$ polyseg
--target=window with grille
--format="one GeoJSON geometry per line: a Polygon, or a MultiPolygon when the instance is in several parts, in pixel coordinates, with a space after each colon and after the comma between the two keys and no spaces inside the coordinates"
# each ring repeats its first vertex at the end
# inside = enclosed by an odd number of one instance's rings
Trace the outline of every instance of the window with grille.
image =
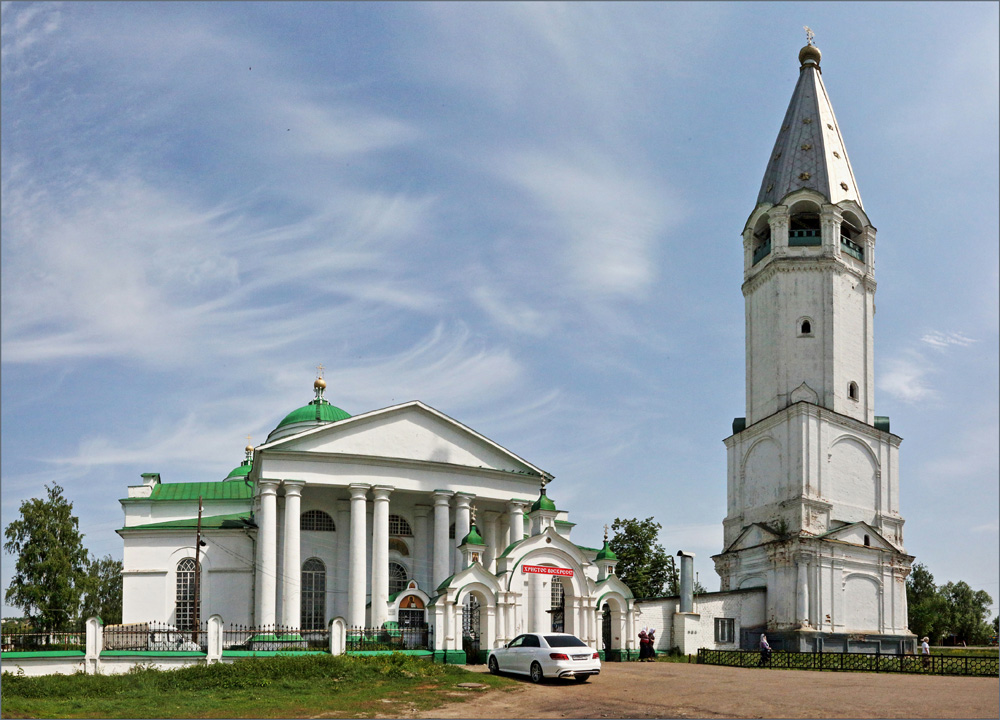
{"type": "Polygon", "coordinates": [[[715,641],[718,643],[733,643],[735,640],[735,619],[731,618],[715,618],[715,641]]]}
{"type": "Polygon", "coordinates": [[[390,562],[388,567],[389,571],[389,595],[400,592],[406,588],[408,578],[406,569],[403,565],[394,562],[390,562]]]}
{"type": "Polygon", "coordinates": [[[403,557],[408,557],[409,553],[408,546],[404,541],[397,538],[390,538],[388,542],[388,547],[389,551],[394,551],[403,557]]]}
{"type": "Polygon", "coordinates": [[[308,531],[335,531],[335,525],[333,520],[329,514],[321,510],[310,510],[302,514],[300,524],[301,530],[308,531]]]}
{"type": "Polygon", "coordinates": [[[184,631],[194,629],[194,622],[196,611],[195,580],[198,567],[196,561],[192,558],[185,558],[178,563],[176,574],[176,625],[178,629],[184,631]]]}
{"type": "Polygon", "coordinates": [[[325,564],[317,558],[310,558],[303,565],[301,575],[301,630],[325,630],[325,613],[326,575],[325,564]]]}
{"type": "Polygon", "coordinates": [[[551,601],[551,630],[554,632],[564,632],[565,627],[564,618],[565,591],[561,577],[553,576],[551,583],[550,597],[551,601]]]}
{"type": "Polygon", "coordinates": [[[389,515],[389,536],[412,536],[411,528],[406,519],[398,515],[391,514],[393,515],[389,515]]]}

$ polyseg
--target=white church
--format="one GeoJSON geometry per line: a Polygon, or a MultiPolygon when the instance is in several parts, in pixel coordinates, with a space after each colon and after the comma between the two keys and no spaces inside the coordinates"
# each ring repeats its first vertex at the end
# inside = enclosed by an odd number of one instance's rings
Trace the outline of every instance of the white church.
{"type": "Polygon", "coordinates": [[[445,657],[462,657],[471,637],[479,650],[488,650],[528,631],[566,631],[614,652],[629,651],[636,643],[634,597],[615,574],[616,559],[606,544],[600,549],[581,547],[569,540],[573,524],[546,494],[545,485],[552,476],[468,427],[422,403],[410,402],[352,417],[325,399],[326,381],[317,378],[312,402],[288,414],[258,447],[247,446],[245,461],[225,478],[210,482],[166,483],[150,473],[122,499],[126,525],[118,531],[124,541],[124,623],[163,622],[183,629],[216,613],[228,623],[321,631],[337,616],[350,628],[381,628],[387,622],[403,627],[434,626],[434,648],[445,657]]]}
{"type": "Polygon", "coordinates": [[[778,649],[913,651],[915,637],[908,631],[905,583],[913,558],[905,553],[899,511],[898,449],[902,439],[890,432],[888,418],[874,415],[873,349],[875,229],[868,219],[822,78],[819,51],[811,42],[799,53],[800,75],[765,172],[757,202],[743,230],[746,337],[746,416],[733,420],[733,433],[726,441],[728,470],[723,552],[713,557],[722,591],[692,596],[691,555],[681,552],[682,597],[637,600],[615,574],[616,559],[608,547],[590,549],[571,542],[572,524],[544,489],[553,476],[452,418],[418,401],[351,416],[325,399],[326,381],[317,378],[312,401],[287,415],[226,479],[168,484],[149,473],[124,498],[124,623],[161,621],[187,629],[196,619],[219,613],[227,623],[320,630],[340,616],[349,627],[432,626],[434,650],[462,659],[471,634],[481,651],[501,645],[523,632],[565,630],[613,656],[634,650],[642,627],[658,628],[658,650],[754,647],[762,631],[778,649]]]}

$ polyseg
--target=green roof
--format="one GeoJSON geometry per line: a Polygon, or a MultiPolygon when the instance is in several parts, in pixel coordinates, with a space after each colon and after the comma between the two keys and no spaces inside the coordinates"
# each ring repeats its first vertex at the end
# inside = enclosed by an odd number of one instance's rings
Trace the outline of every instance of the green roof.
{"type": "MultiPolygon", "coordinates": [[[[250,512],[201,517],[201,526],[203,530],[210,529],[241,529],[248,526],[255,527],[250,512]]],[[[195,529],[199,523],[197,517],[125,527],[120,530],[153,529],[195,529]]]]}
{"type": "Polygon", "coordinates": [[[251,462],[245,461],[239,466],[238,466],[231,471],[224,480],[226,481],[243,479],[247,477],[251,471],[252,467],[251,462]]]}
{"type": "Polygon", "coordinates": [[[556,511],[557,509],[555,504],[546,494],[543,487],[538,498],[531,507],[531,513],[537,510],[556,511]]]}
{"type": "Polygon", "coordinates": [[[302,407],[290,413],[276,426],[275,430],[290,424],[304,422],[329,423],[351,418],[348,413],[330,403],[324,399],[310,401],[308,405],[302,407]]]}
{"type": "Polygon", "coordinates": [[[466,544],[485,545],[485,543],[480,535],[476,526],[473,524],[468,534],[463,539],[461,544],[466,544]]]}
{"type": "Polygon", "coordinates": [[[602,548],[594,559],[598,561],[603,560],[613,560],[617,561],[617,558],[613,551],[610,548],[607,540],[606,539],[602,548]]]}
{"type": "Polygon", "coordinates": [[[154,486],[149,499],[161,501],[174,500],[196,500],[200,497],[206,500],[248,500],[253,497],[254,489],[252,483],[240,482],[189,482],[185,483],[160,483],[154,486]]]}

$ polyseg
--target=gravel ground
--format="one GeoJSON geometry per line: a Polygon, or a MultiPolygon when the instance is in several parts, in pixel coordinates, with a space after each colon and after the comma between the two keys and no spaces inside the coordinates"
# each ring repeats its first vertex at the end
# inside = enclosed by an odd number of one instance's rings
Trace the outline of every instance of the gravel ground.
{"type": "MultiPolygon", "coordinates": [[[[478,698],[410,717],[443,718],[906,718],[998,718],[1000,714],[1000,678],[983,678],[744,669],[705,665],[662,663],[604,663],[601,675],[581,685],[572,681],[547,682],[536,686],[525,680],[512,691],[463,690],[482,693],[478,698]]],[[[467,668],[475,672],[486,672],[481,666],[467,668]]]]}

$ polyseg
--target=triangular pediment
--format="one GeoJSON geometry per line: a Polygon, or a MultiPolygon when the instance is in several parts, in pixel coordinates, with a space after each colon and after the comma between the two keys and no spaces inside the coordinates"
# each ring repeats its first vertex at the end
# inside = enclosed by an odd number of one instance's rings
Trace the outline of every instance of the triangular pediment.
{"type": "Polygon", "coordinates": [[[725,552],[733,552],[757,546],[778,540],[781,537],[762,524],[755,523],[745,528],[742,532],[725,552]]]}
{"type": "Polygon", "coordinates": [[[488,469],[522,474],[534,484],[540,476],[551,476],[503,447],[459,422],[418,401],[413,401],[327,424],[258,447],[262,451],[327,454],[386,458],[488,469]]]}
{"type": "Polygon", "coordinates": [[[899,551],[875,529],[866,523],[862,521],[849,524],[835,529],[821,536],[825,540],[833,540],[878,549],[894,551],[899,551]],[[865,538],[869,539],[867,544],[865,538]]]}

